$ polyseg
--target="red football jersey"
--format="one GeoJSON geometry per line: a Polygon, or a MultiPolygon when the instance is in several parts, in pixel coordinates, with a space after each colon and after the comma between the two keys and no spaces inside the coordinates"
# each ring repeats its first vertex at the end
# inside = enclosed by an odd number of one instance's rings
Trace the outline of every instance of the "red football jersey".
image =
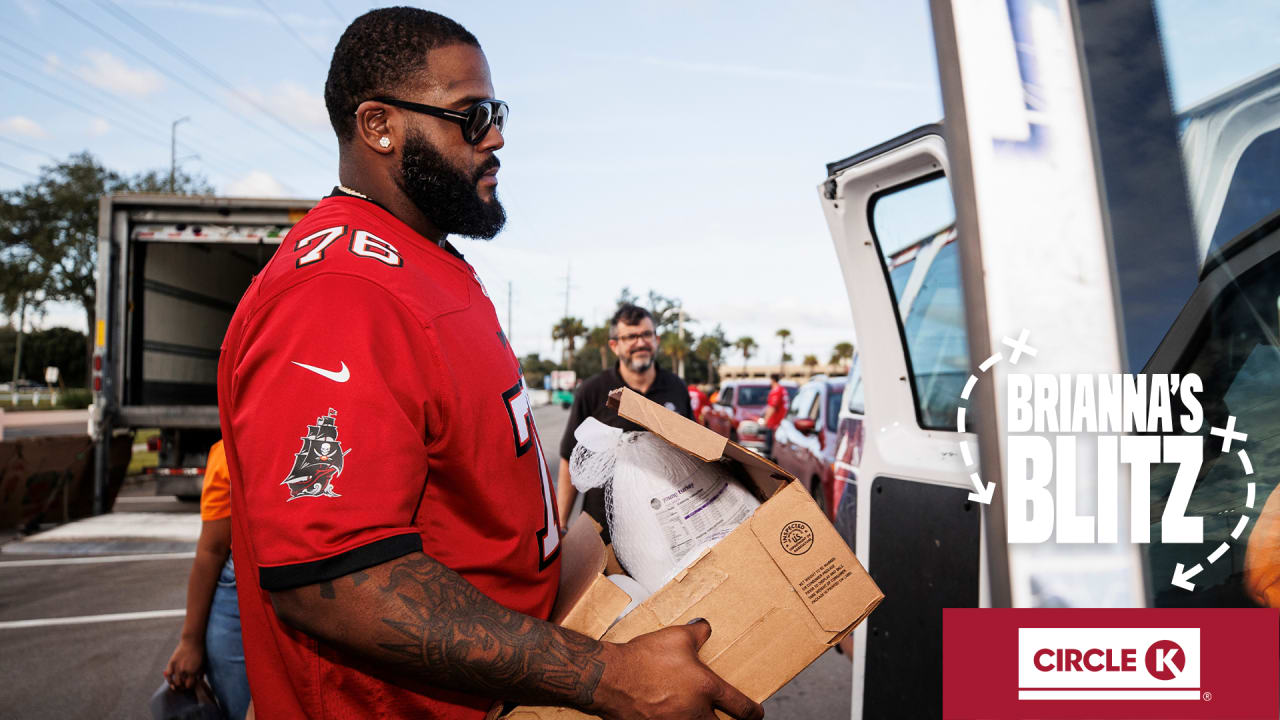
{"type": "Polygon", "coordinates": [[[337,650],[282,624],[272,609],[269,593],[336,578],[421,549],[506,607],[544,619],[549,616],[559,581],[559,536],[550,479],[520,369],[477,274],[460,256],[423,238],[377,204],[350,196],[325,198],[293,229],[239,303],[223,344],[218,381],[220,419],[232,480],[233,540],[245,654],[257,715],[269,718],[427,717],[480,719],[492,701],[443,688],[424,696],[357,671],[337,650]]]}

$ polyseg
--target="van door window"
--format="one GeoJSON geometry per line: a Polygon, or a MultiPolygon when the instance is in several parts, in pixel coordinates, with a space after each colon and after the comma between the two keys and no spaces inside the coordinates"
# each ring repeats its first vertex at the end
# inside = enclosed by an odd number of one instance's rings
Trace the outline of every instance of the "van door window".
{"type": "Polygon", "coordinates": [[[727,407],[733,407],[734,403],[735,388],[732,386],[728,386],[722,391],[718,400],[718,404],[727,407]]]}
{"type": "Polygon", "coordinates": [[[871,199],[872,228],[884,267],[892,285],[899,326],[905,343],[919,425],[923,428],[956,430],[956,413],[969,365],[965,314],[954,223],[954,208],[945,176],[937,174],[918,182],[887,190],[871,199]]]}
{"type": "Polygon", "coordinates": [[[828,431],[833,432],[837,430],[840,409],[840,405],[842,398],[843,386],[832,385],[828,387],[826,406],[825,409],[825,426],[828,431]]]}
{"type": "MultiPolygon", "coordinates": [[[[1200,433],[1204,436],[1203,462],[1185,516],[1203,516],[1203,544],[1197,545],[1160,543],[1161,518],[1179,465],[1163,464],[1151,467],[1151,544],[1147,548],[1155,590],[1156,606],[1280,606],[1280,493],[1273,494],[1280,479],[1280,310],[1280,251],[1230,280],[1214,299],[1194,332],[1187,336],[1181,358],[1169,372],[1198,374],[1205,388],[1199,396],[1205,413],[1200,433]],[[1168,583],[1178,562],[1189,568],[1198,564],[1203,568],[1194,579],[1195,589],[1191,594],[1168,583]],[[1224,453],[1222,437],[1209,434],[1210,427],[1227,428],[1229,417],[1235,417],[1235,430],[1248,436],[1224,453]],[[1245,448],[1254,474],[1246,474],[1238,451],[1245,448]]],[[[1217,268],[1226,275],[1233,274],[1229,267],[1217,268]]]]}
{"type": "Polygon", "coordinates": [[[860,365],[860,356],[856,355],[852,361],[849,374],[849,382],[851,387],[846,392],[848,400],[846,407],[848,412],[860,415],[866,415],[862,375],[860,365]]]}

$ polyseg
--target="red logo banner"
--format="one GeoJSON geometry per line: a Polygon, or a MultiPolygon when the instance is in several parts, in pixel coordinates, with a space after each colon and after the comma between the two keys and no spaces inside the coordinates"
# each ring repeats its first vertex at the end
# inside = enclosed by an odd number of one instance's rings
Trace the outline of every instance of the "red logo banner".
{"type": "Polygon", "coordinates": [[[1280,717],[1280,612],[1267,609],[970,609],[944,609],[944,717],[949,718],[1276,718],[1280,717]]]}

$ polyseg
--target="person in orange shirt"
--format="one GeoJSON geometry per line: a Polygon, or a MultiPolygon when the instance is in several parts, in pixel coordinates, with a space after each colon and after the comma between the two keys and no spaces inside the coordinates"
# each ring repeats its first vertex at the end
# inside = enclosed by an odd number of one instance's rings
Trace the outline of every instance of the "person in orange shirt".
{"type": "Polygon", "coordinates": [[[245,718],[250,702],[249,687],[245,670],[234,566],[231,555],[230,477],[221,439],[209,451],[200,503],[202,527],[188,583],[186,613],[180,640],[164,671],[165,678],[173,689],[194,689],[203,674],[207,674],[214,693],[227,716],[233,720],[245,718]]]}

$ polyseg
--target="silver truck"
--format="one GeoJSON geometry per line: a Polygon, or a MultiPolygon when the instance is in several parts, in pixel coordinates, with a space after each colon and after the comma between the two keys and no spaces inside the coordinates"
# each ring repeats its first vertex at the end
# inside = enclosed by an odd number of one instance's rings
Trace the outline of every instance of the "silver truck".
{"type": "MultiPolygon", "coordinates": [[[[96,311],[94,334],[91,429],[97,453],[105,454],[108,437],[154,427],[161,431],[152,443],[158,451],[157,494],[198,500],[208,449],[219,437],[216,384],[220,345],[239,298],[293,226],[317,200],[128,194],[103,196],[100,200],[96,311]]],[[[95,511],[105,512],[105,471],[96,472],[95,511]]],[[[104,456],[95,467],[106,468],[104,456]]]]}

